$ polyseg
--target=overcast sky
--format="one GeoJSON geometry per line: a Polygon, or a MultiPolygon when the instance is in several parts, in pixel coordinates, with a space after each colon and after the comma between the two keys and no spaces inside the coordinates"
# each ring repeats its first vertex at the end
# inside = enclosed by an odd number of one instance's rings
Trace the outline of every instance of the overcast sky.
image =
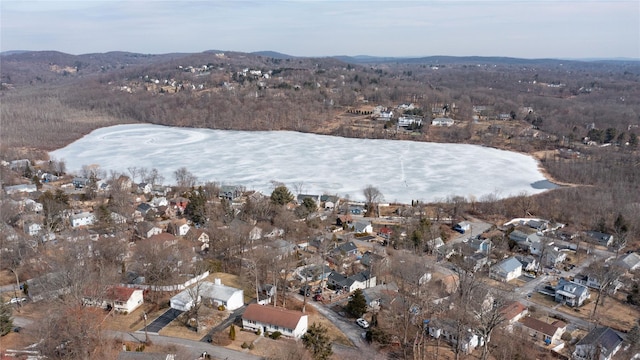
{"type": "Polygon", "coordinates": [[[525,58],[640,58],[640,0],[495,0],[386,1],[368,0],[306,0],[290,1],[254,0],[148,1],[144,0],[114,1],[87,0],[61,1],[0,0],[1,34],[0,50],[55,50],[75,54],[115,51],[126,51],[142,53],[197,52],[208,50],[238,51],[247,52],[270,50],[297,56],[365,55],[384,56],[420,56],[441,55],[464,56],[505,56],[525,58]]]}

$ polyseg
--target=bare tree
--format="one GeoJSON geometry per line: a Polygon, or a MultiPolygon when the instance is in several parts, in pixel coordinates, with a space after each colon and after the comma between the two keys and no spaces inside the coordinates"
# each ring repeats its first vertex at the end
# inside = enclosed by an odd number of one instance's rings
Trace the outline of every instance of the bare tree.
{"type": "Polygon", "coordinates": [[[377,207],[378,203],[384,199],[384,197],[380,190],[375,187],[371,185],[367,185],[363,190],[363,195],[364,195],[367,207],[367,210],[370,216],[379,216],[377,211],[377,207]]]}
{"type": "Polygon", "coordinates": [[[177,187],[183,191],[190,188],[194,187],[197,181],[197,177],[188,171],[186,167],[182,167],[178,169],[174,172],[177,187]]]}

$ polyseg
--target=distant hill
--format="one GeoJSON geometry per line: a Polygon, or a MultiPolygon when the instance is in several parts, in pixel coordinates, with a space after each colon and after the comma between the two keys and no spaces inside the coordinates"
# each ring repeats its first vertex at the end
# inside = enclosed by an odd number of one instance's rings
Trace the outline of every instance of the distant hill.
{"type": "Polygon", "coordinates": [[[293,56],[273,51],[259,51],[257,52],[253,52],[250,54],[261,56],[273,58],[278,59],[292,59],[297,57],[293,56]]]}

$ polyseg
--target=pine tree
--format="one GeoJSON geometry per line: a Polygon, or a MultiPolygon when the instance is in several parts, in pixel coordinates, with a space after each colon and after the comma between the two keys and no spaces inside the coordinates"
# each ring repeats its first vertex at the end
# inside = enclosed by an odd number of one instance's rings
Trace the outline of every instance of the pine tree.
{"type": "Polygon", "coordinates": [[[0,301],[0,336],[3,336],[10,332],[13,326],[13,322],[11,316],[12,312],[11,311],[10,305],[0,301]]]}
{"type": "Polygon", "coordinates": [[[304,345],[311,353],[314,360],[326,360],[330,358],[332,354],[331,341],[327,333],[327,328],[321,325],[322,324],[313,323],[308,329],[304,336],[303,334],[302,341],[304,345]]]}
{"type": "Polygon", "coordinates": [[[229,337],[232,341],[236,339],[236,335],[235,326],[232,324],[229,331],[229,337]]]}
{"type": "Polygon", "coordinates": [[[347,305],[347,311],[353,315],[357,317],[361,317],[366,311],[366,299],[361,289],[357,289],[353,292],[352,296],[347,305]]]}

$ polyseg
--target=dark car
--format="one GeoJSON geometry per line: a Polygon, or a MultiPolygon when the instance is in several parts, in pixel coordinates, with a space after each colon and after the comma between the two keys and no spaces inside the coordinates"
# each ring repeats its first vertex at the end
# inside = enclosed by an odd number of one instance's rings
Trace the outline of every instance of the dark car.
{"type": "Polygon", "coordinates": [[[303,295],[307,297],[311,296],[311,287],[307,285],[306,285],[302,287],[299,292],[301,294],[299,295],[303,295]]]}

